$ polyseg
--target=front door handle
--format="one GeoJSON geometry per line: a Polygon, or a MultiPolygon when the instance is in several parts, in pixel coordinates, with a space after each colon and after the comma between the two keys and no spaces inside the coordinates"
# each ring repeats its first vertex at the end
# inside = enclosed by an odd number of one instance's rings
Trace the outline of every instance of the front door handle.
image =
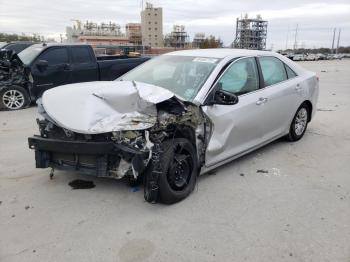
{"type": "Polygon", "coordinates": [[[66,71],[71,71],[71,67],[70,64],[64,64],[63,66],[63,70],[66,71]]]}
{"type": "Polygon", "coordinates": [[[301,88],[300,84],[297,84],[295,87],[296,90],[299,91],[301,90],[301,88]]]}
{"type": "Polygon", "coordinates": [[[260,97],[258,101],[257,100],[256,105],[261,105],[267,102],[268,99],[266,98],[260,97]]]}

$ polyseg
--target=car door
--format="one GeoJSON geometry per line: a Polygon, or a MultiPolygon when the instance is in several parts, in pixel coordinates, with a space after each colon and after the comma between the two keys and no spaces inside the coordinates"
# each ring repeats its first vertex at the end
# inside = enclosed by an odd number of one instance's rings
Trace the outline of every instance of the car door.
{"type": "Polygon", "coordinates": [[[202,107],[203,111],[209,118],[212,124],[212,129],[206,151],[206,166],[209,167],[231,158],[236,155],[240,154],[260,144],[262,135],[262,127],[265,121],[261,117],[263,107],[259,103],[260,93],[258,68],[254,57],[242,58],[232,62],[222,74],[215,85],[226,91],[236,94],[239,98],[238,103],[233,105],[221,105],[217,104],[211,105],[205,105],[202,107]]]}
{"type": "Polygon", "coordinates": [[[71,82],[74,83],[93,81],[99,80],[99,76],[98,67],[95,57],[93,57],[90,51],[90,47],[86,46],[73,46],[69,49],[71,50],[72,63],[71,70],[72,68],[71,82]]]}
{"type": "Polygon", "coordinates": [[[288,129],[295,112],[300,96],[298,92],[299,85],[297,79],[292,79],[291,72],[289,80],[287,74],[286,65],[278,58],[271,56],[258,57],[264,83],[264,87],[261,92],[261,99],[264,101],[261,107],[264,107],[263,114],[261,115],[264,120],[263,131],[263,140],[266,141],[273,139],[284,134],[288,129]]]}
{"type": "Polygon", "coordinates": [[[33,91],[36,96],[40,96],[46,90],[53,87],[66,84],[70,82],[71,71],[69,58],[68,51],[66,47],[50,47],[45,50],[36,58],[31,67],[31,70],[34,82],[34,86],[33,91]],[[42,64],[47,64],[43,67],[42,64]]]}

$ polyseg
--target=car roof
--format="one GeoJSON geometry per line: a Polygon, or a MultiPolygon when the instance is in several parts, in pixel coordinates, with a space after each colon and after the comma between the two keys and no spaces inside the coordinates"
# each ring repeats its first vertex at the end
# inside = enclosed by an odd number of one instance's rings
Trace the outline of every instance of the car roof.
{"type": "Polygon", "coordinates": [[[184,50],[172,52],[165,54],[166,55],[190,56],[196,56],[203,57],[216,58],[235,57],[248,56],[269,55],[276,55],[276,53],[274,52],[266,51],[254,50],[240,49],[220,48],[217,48],[213,49],[198,49],[184,50]]]}
{"type": "Polygon", "coordinates": [[[90,45],[83,43],[68,43],[70,44],[66,43],[40,43],[38,44],[34,44],[33,47],[50,47],[54,46],[54,47],[58,46],[56,47],[63,46],[90,46],[90,45]]]}

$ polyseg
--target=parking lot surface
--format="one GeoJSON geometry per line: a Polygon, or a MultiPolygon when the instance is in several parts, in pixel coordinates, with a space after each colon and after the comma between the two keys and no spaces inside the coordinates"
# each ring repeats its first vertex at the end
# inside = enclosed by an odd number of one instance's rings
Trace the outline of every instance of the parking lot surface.
{"type": "Polygon", "coordinates": [[[303,139],[295,143],[290,143],[281,139],[199,178],[194,192],[182,202],[169,206],[159,204],[151,205],[143,200],[143,187],[131,187],[124,181],[89,177],[56,170],[53,180],[49,180],[49,170],[35,169],[34,152],[28,149],[27,138],[37,132],[35,107],[15,112],[0,112],[0,261],[216,261],[333,261],[350,262],[350,60],[334,61],[301,62],[305,68],[316,71],[320,79],[320,94],[317,114],[309,126],[303,139]],[[68,183],[76,179],[92,180],[96,186],[90,189],[72,190],[68,183]]]}

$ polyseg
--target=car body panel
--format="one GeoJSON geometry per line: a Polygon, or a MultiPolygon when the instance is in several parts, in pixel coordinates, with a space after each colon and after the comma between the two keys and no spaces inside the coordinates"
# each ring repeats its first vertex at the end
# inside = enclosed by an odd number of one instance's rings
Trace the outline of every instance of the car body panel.
{"type": "Polygon", "coordinates": [[[239,102],[235,105],[221,105],[203,106],[203,111],[212,122],[213,127],[210,139],[206,151],[205,165],[208,167],[218,163],[230,157],[248,149],[261,142],[263,124],[261,117],[259,120],[259,115],[262,109],[263,110],[262,106],[255,105],[261,95],[261,90],[256,91],[239,97],[239,102]]]}

